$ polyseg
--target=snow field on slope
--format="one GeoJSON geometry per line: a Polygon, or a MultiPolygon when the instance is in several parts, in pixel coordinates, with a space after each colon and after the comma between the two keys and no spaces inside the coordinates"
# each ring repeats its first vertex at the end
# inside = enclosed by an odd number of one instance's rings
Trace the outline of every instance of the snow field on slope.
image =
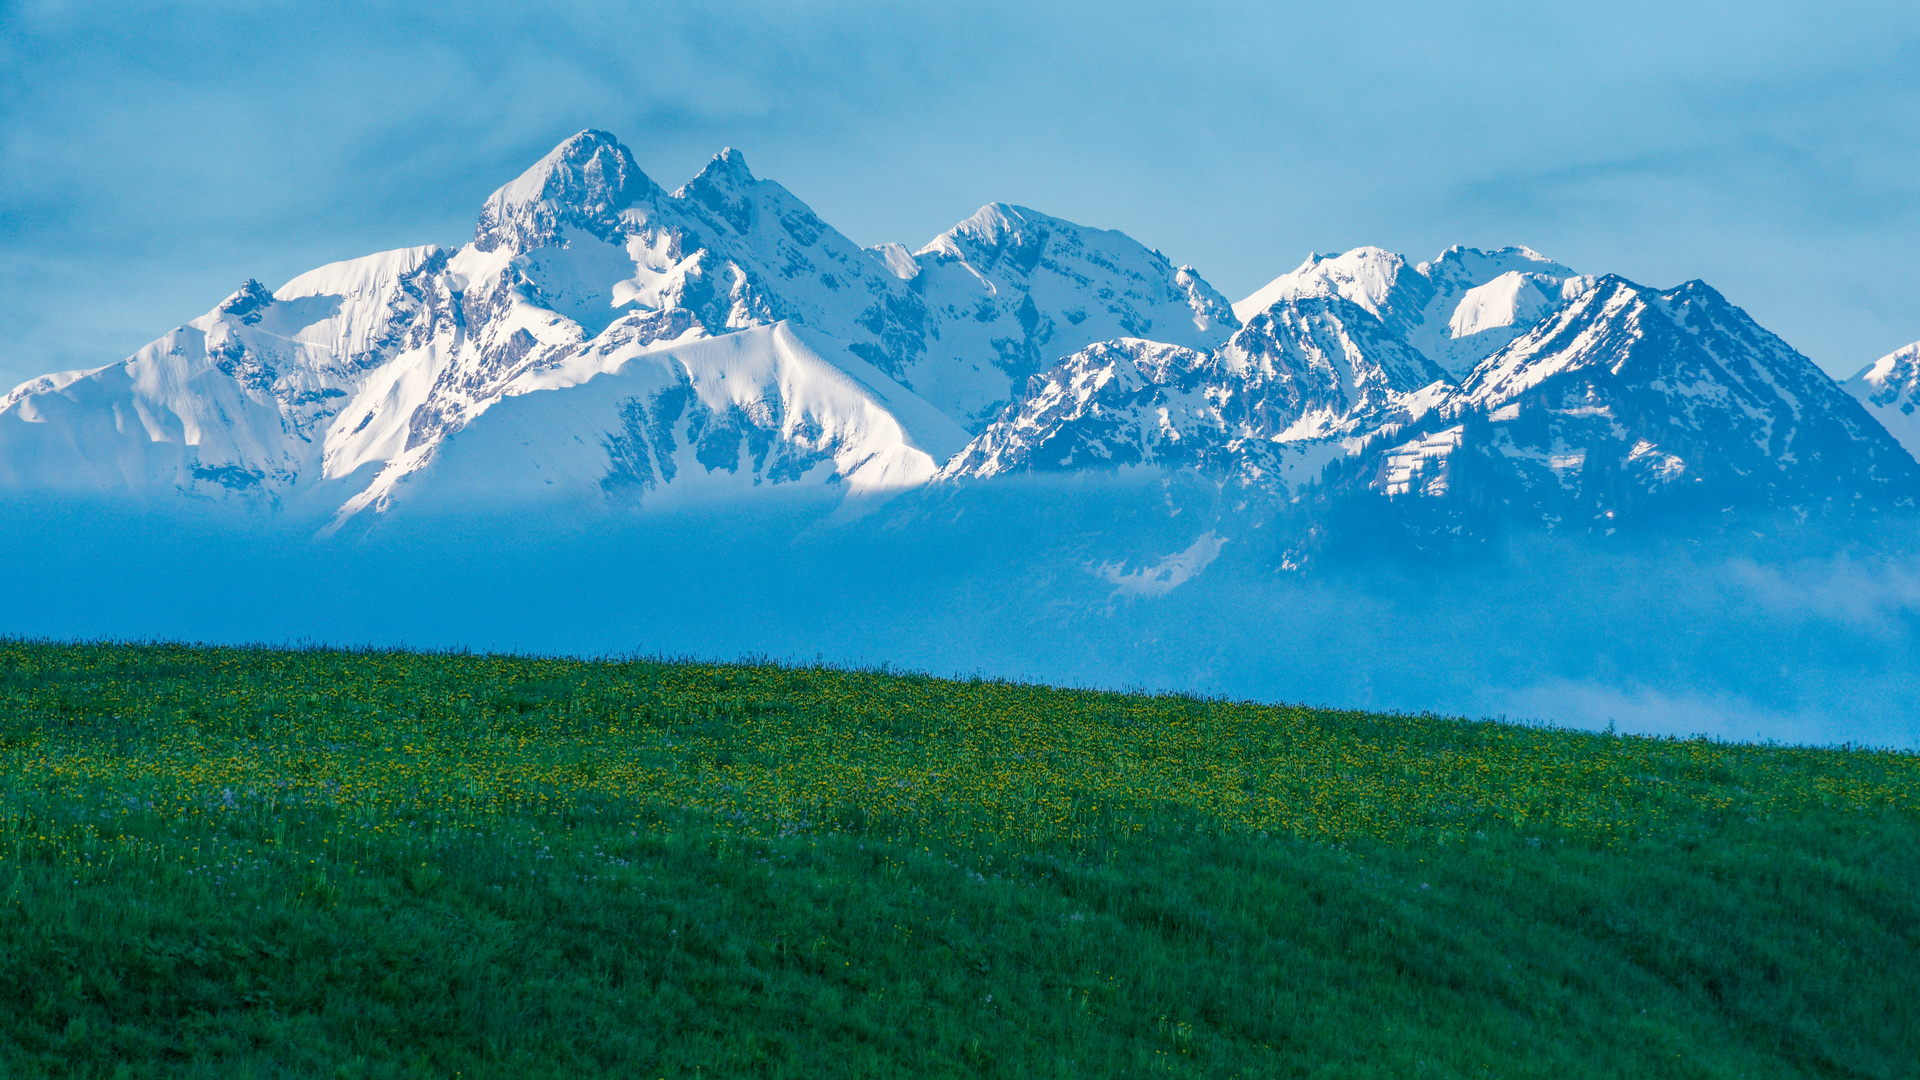
{"type": "Polygon", "coordinates": [[[780,480],[755,467],[749,445],[738,444],[733,469],[702,462],[690,436],[691,402],[673,419],[671,462],[652,459],[654,486],[636,494],[639,505],[656,508],[727,501],[781,487],[842,490],[849,499],[879,497],[927,482],[938,467],[932,456],[915,445],[897,419],[860,384],[805,346],[784,323],[644,351],[577,383],[579,372],[557,369],[528,378],[465,429],[447,438],[433,462],[397,484],[393,497],[400,504],[456,506],[466,501],[561,501],[603,504],[610,498],[605,484],[613,469],[608,437],[624,428],[623,408],[634,402],[647,404],[686,385],[713,418],[745,417],[766,425],[784,442],[819,456],[798,478],[780,480]]]}

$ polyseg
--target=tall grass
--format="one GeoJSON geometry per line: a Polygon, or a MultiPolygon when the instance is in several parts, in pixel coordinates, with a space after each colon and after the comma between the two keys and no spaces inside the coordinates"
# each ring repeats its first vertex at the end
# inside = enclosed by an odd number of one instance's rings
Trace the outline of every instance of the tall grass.
{"type": "Polygon", "coordinates": [[[1920,1043],[1920,762],[1914,755],[1631,738],[1486,724],[779,666],[587,662],[507,657],[0,642],[0,1061],[9,1075],[1548,1075],[1916,1075],[1920,1043]]]}

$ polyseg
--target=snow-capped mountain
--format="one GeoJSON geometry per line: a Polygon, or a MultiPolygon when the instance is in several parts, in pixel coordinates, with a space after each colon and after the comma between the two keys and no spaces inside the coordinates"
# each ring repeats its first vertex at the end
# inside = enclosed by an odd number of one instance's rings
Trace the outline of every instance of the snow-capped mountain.
{"type": "Polygon", "coordinates": [[[1874,488],[1905,482],[1913,474],[1913,459],[1891,446],[1884,432],[1841,394],[1836,384],[1804,357],[1701,281],[1660,292],[1610,276],[1475,371],[1466,385],[1467,399],[1490,413],[1559,407],[1559,415],[1590,417],[1605,397],[1615,413],[1608,432],[1666,436],[1673,451],[1685,446],[1708,483],[1725,474],[1727,484],[1750,482],[1795,489],[1874,488]],[[1739,460],[1748,449],[1759,456],[1750,463],[1739,460]]]}
{"type": "Polygon", "coordinates": [[[1616,277],[1584,278],[1521,248],[1489,253],[1457,248],[1418,268],[1376,248],[1313,260],[1235,307],[1247,325],[1215,353],[1203,353],[1132,341],[1096,346],[1066,359],[941,471],[944,478],[1062,470],[1109,464],[1191,464],[1290,496],[1321,479],[1331,497],[1438,501],[1483,516],[1511,516],[1598,530],[1709,510],[1816,511],[1910,505],[1920,493],[1920,466],[1825,373],[1699,281],[1660,293],[1616,277]],[[1458,359],[1491,336],[1505,340],[1456,381],[1433,356],[1458,359]],[[1509,303],[1528,289],[1545,300],[1509,303]],[[1549,271],[1507,269],[1518,260],[1549,271]]]}
{"type": "Polygon", "coordinates": [[[1843,388],[1861,402],[1874,417],[1914,456],[1920,457],[1920,417],[1915,414],[1920,405],[1920,341],[1895,351],[1868,365],[1843,383],[1843,388]]]}
{"type": "Polygon", "coordinates": [[[436,249],[417,247],[316,270],[289,283],[277,297],[252,280],[206,315],[170,332],[120,364],[30,379],[0,400],[0,484],[13,491],[112,492],[139,495],[222,497],[270,503],[321,474],[324,448],[350,395],[415,336],[416,319],[434,297],[422,294],[420,278],[446,262],[436,249]]]}
{"type": "Polygon", "coordinates": [[[908,274],[908,285],[925,307],[924,353],[902,373],[906,382],[974,432],[996,419],[1031,376],[1045,371],[1061,357],[1093,343],[1133,337],[1194,349],[1212,349],[1240,325],[1228,303],[1190,267],[1175,268],[1166,258],[1118,232],[1085,228],[1017,206],[993,203],[913,254],[910,268],[893,252],[886,253],[908,274]]]}
{"type": "Polygon", "coordinates": [[[544,500],[602,512],[793,495],[856,511],[929,483],[989,483],[1003,474],[1136,467],[1195,470],[1280,500],[1331,499],[1443,505],[1601,529],[1683,508],[1795,510],[1910,505],[1920,488],[1915,442],[1916,346],[1884,359],[1842,387],[1700,282],[1660,292],[1613,277],[1586,277],[1527,248],[1453,249],[1420,264],[1374,247],[1315,257],[1232,306],[1196,273],[1125,236],[995,202],[915,251],[894,243],[862,249],[728,149],[677,191],[660,188],[610,134],[582,131],[488,198],[465,246],[407,248],[315,269],[272,291],[252,280],[209,312],[117,364],[32,379],[0,399],[0,491],[211,501],[335,527],[402,507],[544,500]]]}
{"type": "Polygon", "coordinates": [[[1314,479],[1328,462],[1358,449],[1363,439],[1384,427],[1408,424],[1451,395],[1450,381],[1435,364],[1389,331],[1372,312],[1337,294],[1278,299],[1256,314],[1221,348],[1211,354],[1132,338],[1095,346],[1069,357],[1032,385],[1022,403],[1002,417],[949,463],[942,475],[986,477],[1009,471],[1062,471],[1099,463],[1196,465],[1276,486],[1282,492],[1314,479]]]}
{"type": "Polygon", "coordinates": [[[1281,300],[1339,295],[1377,317],[1388,330],[1456,379],[1464,378],[1480,361],[1522,334],[1561,302],[1582,290],[1587,283],[1571,270],[1527,248],[1511,247],[1490,252],[1455,246],[1433,261],[1410,265],[1403,256],[1368,246],[1337,255],[1310,255],[1304,263],[1233,306],[1244,321],[1281,300]]]}
{"type": "Polygon", "coordinates": [[[544,438],[479,450],[497,426],[476,423],[497,404],[526,394],[571,392],[603,376],[637,394],[618,424],[569,436],[574,494],[627,500],[678,483],[831,484],[831,494],[868,494],[921,484],[1032,374],[1056,357],[1131,328],[1210,346],[1234,325],[1227,302],[1196,276],[1120,235],[992,205],[913,255],[861,250],[778,184],[753,177],[739,153],[723,150],[696,179],[670,194],[653,183],[612,136],[588,130],[568,140],[485,201],[472,241],[458,250],[424,246],[320,268],[270,293],[257,282],[121,364],[30,380],[0,403],[0,482],[13,489],[207,498],[350,517],[427,487],[462,488],[451,463],[472,458],[513,473],[488,479],[487,490],[556,486],[554,466],[533,464],[544,438]],[[728,431],[748,450],[731,458],[718,447],[728,431]],[[742,341],[719,351],[700,343],[737,334],[742,341]],[[623,425],[644,414],[645,441],[623,425]]]}
{"type": "Polygon", "coordinates": [[[1920,466],[1825,373],[1698,280],[1661,292],[1609,275],[1589,283],[1582,292],[1472,370],[1457,395],[1416,433],[1374,452],[1368,484],[1381,494],[1447,496],[1485,507],[1502,506],[1561,522],[1604,529],[1633,520],[1761,508],[1802,513],[1909,505],[1920,492],[1920,466]]]}

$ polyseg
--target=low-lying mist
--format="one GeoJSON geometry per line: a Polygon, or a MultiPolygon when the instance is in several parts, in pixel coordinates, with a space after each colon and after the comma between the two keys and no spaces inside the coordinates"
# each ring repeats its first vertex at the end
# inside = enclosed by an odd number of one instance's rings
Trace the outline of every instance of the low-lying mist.
{"type": "Polygon", "coordinates": [[[1789,528],[1748,541],[1590,540],[1526,533],[1470,558],[1403,560],[1320,558],[1300,570],[1276,528],[1209,495],[1116,480],[1110,484],[1013,483],[940,497],[912,496],[848,521],[812,505],[620,516],[543,507],[487,516],[405,515],[327,539],[253,518],[48,503],[0,508],[0,555],[8,569],[0,604],[0,634],[31,637],[472,649],[587,655],[754,657],[1385,710],[1426,711],[1637,732],[1828,744],[1920,746],[1920,544],[1909,521],[1839,538],[1789,528]]]}

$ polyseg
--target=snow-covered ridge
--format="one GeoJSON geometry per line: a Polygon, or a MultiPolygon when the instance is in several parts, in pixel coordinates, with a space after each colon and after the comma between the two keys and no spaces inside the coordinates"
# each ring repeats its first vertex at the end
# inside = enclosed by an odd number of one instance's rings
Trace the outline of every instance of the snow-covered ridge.
{"type": "MultiPolygon", "coordinates": [[[[1706,505],[1792,510],[1910,505],[1920,493],[1920,467],[1829,377],[1702,282],[1660,292],[1614,277],[1580,277],[1523,249],[1486,253],[1456,248],[1417,268],[1378,248],[1318,259],[1257,294],[1267,307],[1237,306],[1246,325],[1217,351],[1170,350],[1144,341],[1097,346],[1066,359],[942,471],[953,478],[1127,464],[1195,465],[1294,497],[1315,481],[1330,484],[1336,497],[1436,500],[1573,527],[1610,530],[1629,520],[1691,514],[1706,505]],[[1491,333],[1502,341],[1458,379],[1432,356],[1491,333]]],[[[1870,370],[1888,403],[1913,379],[1911,357],[1890,359],[1870,370]]]]}
{"type": "Polygon", "coordinates": [[[1278,301],[1337,295],[1363,308],[1455,379],[1464,378],[1477,363],[1517,337],[1553,308],[1586,288],[1586,279],[1528,248],[1510,247],[1490,252],[1455,246],[1430,262],[1411,264],[1403,256],[1368,246],[1338,255],[1310,255],[1304,263],[1233,306],[1243,322],[1278,301]]]}
{"type": "Polygon", "coordinates": [[[1471,418],[1460,443],[1467,452],[1499,465],[1480,474],[1507,488],[1506,497],[1547,509],[1555,520],[1582,520],[1606,529],[1630,516],[1763,506],[1790,511],[1908,505],[1920,494],[1920,467],[1836,382],[1710,287],[1696,280],[1662,292],[1608,275],[1586,283],[1581,291],[1476,368],[1463,383],[1454,414],[1471,418]]]}
{"type": "Polygon", "coordinates": [[[1344,297],[1323,295],[1278,300],[1249,319],[1219,350],[1204,352],[1138,339],[1124,339],[1076,352],[1032,384],[1024,400],[974,440],[942,473],[949,477],[987,477],[1010,471],[1056,471],[1100,464],[1196,465],[1287,491],[1314,479],[1327,462],[1357,449],[1364,438],[1385,426],[1408,424],[1453,394],[1449,382],[1434,364],[1388,333],[1378,318],[1344,297]]]}
{"type": "Polygon", "coordinates": [[[844,504],[849,513],[931,479],[938,463],[912,441],[901,421],[857,380],[812,352],[784,322],[716,337],[699,336],[661,346],[636,338],[590,369],[555,368],[531,374],[498,404],[442,443],[432,471],[404,473],[378,495],[380,509],[406,505],[471,506],[501,501],[603,504],[632,509],[751,498],[792,490],[844,504]]]}
{"type": "MultiPolygon", "coordinates": [[[[1211,347],[1236,326],[1226,302],[1199,277],[1118,233],[1085,228],[1019,208],[993,204],[920,249],[861,250],[779,184],[755,177],[739,152],[724,149],[694,178],[670,193],[654,182],[610,134],[588,130],[571,137],[484,201],[471,242],[456,250],[425,245],[321,267],[270,293],[256,283],[121,364],[29,380],[0,405],[0,483],[16,488],[239,502],[333,518],[391,506],[396,493],[432,484],[447,440],[473,428],[503,401],[529,394],[569,394],[601,377],[630,377],[634,359],[741,333],[783,328],[753,355],[814,356],[889,422],[841,422],[866,408],[805,402],[795,379],[762,380],[761,359],[736,374],[709,372],[717,382],[754,384],[760,427],[810,454],[833,441],[832,468],[766,474],[767,483],[831,483],[838,492],[891,490],[902,476],[926,477],[1011,401],[1026,379],[1066,354],[1132,330],[1211,347]]],[[[721,468],[700,466],[661,483],[707,482],[721,468]]],[[[622,465],[603,446],[598,467],[610,475],[622,465]]]]}

